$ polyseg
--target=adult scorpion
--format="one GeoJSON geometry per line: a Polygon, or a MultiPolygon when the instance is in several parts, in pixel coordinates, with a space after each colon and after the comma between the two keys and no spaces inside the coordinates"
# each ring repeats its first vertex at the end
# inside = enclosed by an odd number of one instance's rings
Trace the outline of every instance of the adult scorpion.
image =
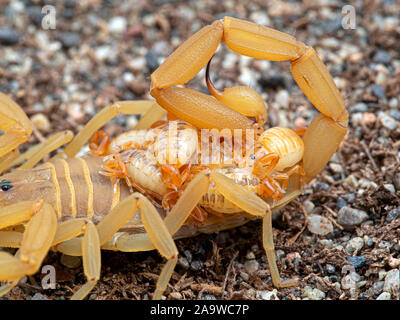
{"type": "Polygon", "coordinates": [[[87,283],[74,293],[71,299],[83,299],[94,287],[100,276],[100,249],[131,252],[157,249],[167,260],[157,281],[154,299],[160,299],[168,284],[178,259],[178,251],[173,240],[235,227],[255,218],[262,218],[263,240],[274,286],[281,287],[296,285],[298,281],[294,279],[282,281],[276,264],[272,232],[271,211],[279,209],[301,193],[301,187],[322,170],[346,134],[348,117],[343,100],[328,71],[313,49],[284,33],[235,18],[227,17],[203,28],[176,49],[152,75],[150,93],[157,101],[119,101],[106,107],[94,117],[75,137],[68,131],[55,134],[20,156],[17,147],[27,141],[32,131],[31,123],[19,106],[4,94],[0,94],[0,174],[22,163],[18,168],[0,177],[0,246],[20,248],[14,256],[6,252],[0,252],[0,279],[9,282],[0,289],[0,294],[6,294],[23,276],[36,273],[49,249],[82,257],[87,283]],[[300,133],[287,128],[262,129],[266,119],[266,107],[258,93],[247,87],[226,88],[222,93],[214,87],[209,78],[210,61],[221,40],[236,53],[256,58],[277,61],[289,60],[294,78],[305,94],[321,113],[314,118],[307,129],[300,133]],[[221,140],[244,158],[228,157],[231,162],[210,163],[197,156],[203,129],[226,130],[221,140]],[[112,140],[100,129],[118,113],[143,115],[135,130],[123,134],[112,140]],[[206,80],[211,96],[186,88],[173,86],[185,84],[207,64],[206,80]],[[75,156],[88,141],[92,154],[81,157],[75,156]],[[64,149],[44,163],[37,165],[47,154],[65,145],[64,149]],[[176,139],[172,144],[169,139],[170,127],[175,127],[176,139]],[[235,137],[241,141],[235,149],[235,137]],[[160,121],[168,111],[167,121],[160,121]],[[246,153],[250,145],[252,152],[246,153]]]}

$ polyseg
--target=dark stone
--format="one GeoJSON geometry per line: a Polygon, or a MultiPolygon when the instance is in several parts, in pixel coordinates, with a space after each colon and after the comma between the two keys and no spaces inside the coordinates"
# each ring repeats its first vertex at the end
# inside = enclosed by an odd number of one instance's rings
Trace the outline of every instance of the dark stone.
{"type": "Polygon", "coordinates": [[[400,121],[400,110],[394,109],[395,110],[390,110],[390,113],[391,117],[398,121],[400,121]]]}
{"type": "Polygon", "coordinates": [[[158,60],[159,57],[157,53],[153,51],[149,51],[145,56],[146,61],[147,65],[151,72],[158,68],[159,65],[158,60]]]}
{"type": "Polygon", "coordinates": [[[379,99],[384,99],[386,97],[385,92],[383,87],[379,85],[373,85],[372,88],[372,94],[379,99]]]}
{"type": "Polygon", "coordinates": [[[343,207],[348,205],[347,201],[344,198],[340,197],[339,197],[337,201],[336,208],[337,206],[337,210],[339,210],[343,207]]]}
{"type": "Polygon", "coordinates": [[[43,17],[45,16],[45,13],[42,13],[42,8],[37,6],[30,6],[32,7],[28,7],[28,15],[30,19],[33,24],[39,27],[41,27],[43,17]]]}
{"type": "Polygon", "coordinates": [[[74,9],[66,8],[67,9],[63,10],[62,15],[65,19],[71,20],[74,17],[75,13],[74,9]]]}
{"type": "Polygon", "coordinates": [[[355,268],[359,268],[365,265],[366,260],[364,255],[360,256],[354,256],[347,258],[347,261],[353,265],[354,267],[355,268]]]}
{"type": "Polygon", "coordinates": [[[354,193],[350,193],[345,195],[344,194],[344,198],[346,198],[348,202],[354,202],[356,199],[356,195],[354,193]]]}
{"type": "Polygon", "coordinates": [[[260,85],[264,88],[270,88],[275,90],[279,88],[285,88],[287,87],[285,79],[282,75],[278,74],[272,74],[264,72],[261,77],[258,81],[260,85]]]}
{"type": "Polygon", "coordinates": [[[60,34],[59,39],[63,46],[66,48],[76,47],[79,46],[80,40],[80,35],[76,33],[68,32],[64,32],[60,34]]]}
{"type": "Polygon", "coordinates": [[[396,208],[390,211],[389,212],[386,217],[386,222],[389,223],[396,219],[400,217],[400,208],[396,208]]]}
{"type": "Polygon", "coordinates": [[[330,187],[327,183],[323,182],[318,182],[315,187],[316,187],[316,190],[321,191],[328,191],[330,187]]]}
{"type": "Polygon", "coordinates": [[[14,45],[18,43],[20,39],[20,37],[19,33],[12,29],[6,28],[0,28],[0,43],[4,45],[14,45]]]}
{"type": "Polygon", "coordinates": [[[392,60],[393,58],[387,51],[383,50],[378,50],[375,54],[373,58],[373,61],[377,63],[385,64],[389,64],[392,60]]]}
{"type": "Polygon", "coordinates": [[[191,269],[194,271],[198,271],[202,269],[203,267],[203,263],[201,261],[195,260],[191,263],[191,269]]]}
{"type": "Polygon", "coordinates": [[[356,226],[367,220],[369,216],[368,215],[365,211],[360,210],[356,209],[346,206],[344,206],[339,210],[338,215],[338,223],[342,225],[346,230],[350,230],[354,228],[356,226]]]}

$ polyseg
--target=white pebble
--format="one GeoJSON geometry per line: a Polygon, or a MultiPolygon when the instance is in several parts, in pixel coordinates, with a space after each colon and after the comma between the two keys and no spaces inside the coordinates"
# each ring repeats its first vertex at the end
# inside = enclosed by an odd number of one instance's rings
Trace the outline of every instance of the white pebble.
{"type": "Polygon", "coordinates": [[[394,97],[393,99],[392,97],[389,101],[389,107],[395,109],[398,107],[398,99],[394,97]]]}
{"type": "Polygon", "coordinates": [[[31,120],[34,125],[38,130],[46,132],[47,131],[49,131],[51,126],[47,116],[42,113],[40,113],[33,115],[31,118],[31,120]]]}
{"type": "Polygon", "coordinates": [[[276,96],[275,99],[276,101],[281,107],[286,108],[289,106],[289,94],[287,90],[280,90],[276,96]]]}
{"type": "Polygon", "coordinates": [[[312,214],[310,213],[314,210],[315,206],[313,202],[309,200],[305,200],[307,201],[304,201],[303,205],[305,209],[308,214],[312,214]]]}
{"type": "Polygon", "coordinates": [[[342,173],[343,171],[343,169],[341,165],[339,164],[334,163],[330,163],[329,166],[331,170],[335,173],[342,173]]]}
{"type": "Polygon", "coordinates": [[[351,254],[358,251],[362,249],[364,245],[364,241],[363,239],[359,237],[355,237],[350,240],[346,246],[346,251],[350,253],[351,254]]]}
{"type": "Polygon", "coordinates": [[[396,192],[395,188],[393,184],[384,184],[384,188],[391,192],[391,193],[395,193],[396,192]]]}
{"type": "Polygon", "coordinates": [[[255,260],[249,260],[245,262],[244,266],[247,273],[251,274],[255,272],[259,269],[259,263],[255,260]]]}
{"type": "Polygon", "coordinates": [[[359,183],[357,179],[354,175],[349,175],[346,179],[345,181],[350,187],[357,188],[359,183]]]}
{"type": "Polygon", "coordinates": [[[277,294],[277,290],[275,289],[272,291],[267,291],[265,290],[261,291],[257,291],[256,296],[256,298],[264,300],[279,300],[279,298],[277,294]]]}
{"type": "Polygon", "coordinates": [[[377,300],[390,300],[391,298],[391,294],[387,292],[384,292],[380,294],[376,299],[377,300]]]}
{"type": "Polygon", "coordinates": [[[390,292],[395,293],[399,291],[400,287],[400,271],[397,269],[393,269],[386,273],[385,281],[383,289],[386,292],[390,292]]]}
{"type": "Polygon", "coordinates": [[[325,293],[320,290],[316,288],[312,289],[311,287],[307,286],[304,289],[304,296],[307,297],[312,300],[320,300],[324,298],[325,298],[325,293]]]}
{"type": "Polygon", "coordinates": [[[127,27],[127,22],[125,18],[121,16],[116,16],[118,17],[114,17],[109,21],[108,26],[109,31],[115,33],[121,33],[125,31],[127,27]]]}
{"type": "Polygon", "coordinates": [[[137,71],[143,71],[146,65],[146,59],[143,57],[140,57],[133,59],[129,62],[129,66],[132,70],[137,71]]]}
{"type": "Polygon", "coordinates": [[[378,117],[378,118],[383,126],[388,129],[390,130],[394,130],[397,128],[397,124],[395,120],[391,117],[387,115],[387,114],[383,112],[379,112],[378,117]]]}
{"type": "Polygon", "coordinates": [[[319,215],[313,215],[308,218],[308,224],[307,226],[309,231],[315,234],[321,235],[325,235],[333,231],[333,226],[331,222],[326,218],[319,215]]]}

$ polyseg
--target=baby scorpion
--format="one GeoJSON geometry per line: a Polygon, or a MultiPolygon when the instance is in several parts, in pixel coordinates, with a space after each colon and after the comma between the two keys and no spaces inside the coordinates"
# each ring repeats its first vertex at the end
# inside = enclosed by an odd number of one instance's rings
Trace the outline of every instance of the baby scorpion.
{"type": "MultiPolygon", "coordinates": [[[[100,276],[100,249],[131,252],[157,249],[167,260],[157,281],[154,299],[159,299],[166,288],[177,262],[178,251],[173,240],[204,232],[208,233],[237,226],[255,218],[263,218],[263,241],[274,286],[281,287],[295,285],[298,280],[281,281],[275,258],[272,232],[271,211],[280,208],[301,193],[301,187],[322,170],[346,134],[348,115],[342,98],[327,70],[312,48],[281,32],[229,17],[203,28],[181,45],[152,75],[150,93],[158,101],[121,101],[108,106],[95,116],[75,137],[68,131],[56,134],[19,156],[18,146],[26,141],[32,132],[30,121],[19,106],[5,95],[0,94],[0,168],[1,173],[23,162],[18,169],[0,176],[0,246],[20,248],[14,256],[6,252],[0,252],[0,280],[10,281],[0,289],[0,294],[5,294],[24,276],[36,273],[49,249],[83,257],[83,267],[87,282],[73,295],[72,299],[82,299],[92,290],[100,276]],[[190,89],[173,87],[188,82],[210,61],[221,40],[236,53],[260,59],[280,61],[289,60],[294,78],[305,94],[322,114],[313,119],[302,140],[293,130],[283,128],[261,129],[265,121],[266,107],[256,91],[246,87],[233,87],[220,92],[214,88],[209,78],[209,65],[206,80],[211,96],[190,89]],[[244,166],[233,157],[231,166],[210,164],[195,158],[200,129],[254,130],[254,152],[249,155],[254,165],[244,166]],[[123,134],[112,141],[98,130],[118,113],[143,115],[134,131],[123,134]],[[180,127],[181,140],[175,145],[165,141],[165,128],[174,124],[180,127]],[[91,138],[90,145],[94,156],[74,157],[91,138]],[[65,149],[45,163],[36,166],[44,156],[66,144],[65,149]],[[168,120],[186,120],[156,125],[167,113],[168,120]],[[165,148],[166,155],[159,151],[165,148]]],[[[245,138],[240,150],[243,154],[251,139],[245,138]]],[[[228,146],[233,135],[222,139],[228,146]]]]}

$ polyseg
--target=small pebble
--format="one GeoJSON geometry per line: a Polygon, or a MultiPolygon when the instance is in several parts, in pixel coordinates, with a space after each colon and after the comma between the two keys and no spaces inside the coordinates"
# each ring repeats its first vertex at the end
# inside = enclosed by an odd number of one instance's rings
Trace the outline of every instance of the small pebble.
{"type": "Polygon", "coordinates": [[[68,32],[64,32],[60,34],[59,39],[63,46],[66,48],[76,47],[79,46],[80,42],[80,35],[77,33],[68,32]]]}
{"type": "Polygon", "coordinates": [[[33,295],[31,300],[49,300],[49,299],[40,293],[36,293],[33,295]]]}
{"type": "Polygon", "coordinates": [[[364,112],[362,118],[362,123],[367,126],[372,125],[376,122],[376,116],[372,113],[364,112]]]}
{"type": "Polygon", "coordinates": [[[393,109],[396,109],[398,106],[398,98],[394,97],[395,98],[391,98],[389,101],[389,107],[393,109]]]}
{"type": "Polygon", "coordinates": [[[252,274],[258,270],[259,268],[259,263],[255,260],[249,260],[244,263],[244,267],[246,271],[248,274],[252,274]]]}
{"type": "Polygon", "coordinates": [[[400,172],[396,174],[393,179],[393,183],[398,191],[399,189],[400,191],[400,172]]]}
{"type": "Polygon", "coordinates": [[[354,267],[355,268],[359,268],[363,266],[365,264],[366,260],[364,255],[360,256],[353,256],[348,258],[347,261],[353,265],[354,267]]]}
{"type": "Polygon", "coordinates": [[[362,249],[364,245],[364,241],[363,239],[359,237],[354,237],[356,238],[352,238],[347,244],[346,247],[346,251],[351,254],[358,251],[362,249]]]}
{"type": "Polygon", "coordinates": [[[307,286],[304,289],[304,296],[307,297],[312,300],[320,300],[325,298],[325,293],[320,290],[316,288],[312,289],[311,287],[307,286]]]}
{"type": "Polygon", "coordinates": [[[195,271],[199,271],[199,270],[203,269],[203,263],[201,261],[195,260],[193,262],[192,260],[191,266],[190,264],[192,270],[195,271]]]}
{"type": "Polygon", "coordinates": [[[274,291],[265,291],[267,290],[257,291],[256,293],[256,297],[257,299],[268,300],[279,300],[279,298],[277,294],[277,289],[272,290],[274,291]]]}
{"type": "Polygon", "coordinates": [[[387,64],[391,62],[393,58],[392,57],[387,51],[383,50],[378,50],[375,54],[373,58],[373,61],[378,63],[387,64]]]}
{"type": "Polygon", "coordinates": [[[109,31],[115,33],[121,33],[125,31],[127,26],[127,22],[126,18],[121,16],[116,16],[118,17],[114,17],[109,21],[108,26],[109,31]]]}
{"type": "Polygon", "coordinates": [[[388,212],[387,216],[386,217],[386,222],[389,223],[398,218],[400,218],[400,208],[395,208],[388,212]]]}
{"type": "Polygon", "coordinates": [[[289,104],[289,94],[287,90],[280,90],[277,94],[275,98],[275,99],[280,106],[284,108],[288,108],[289,104]]]}
{"type": "Polygon", "coordinates": [[[348,203],[344,198],[340,197],[338,197],[336,206],[337,210],[339,210],[343,207],[348,205],[348,203]]]}
{"type": "Polygon", "coordinates": [[[329,166],[330,169],[335,173],[343,173],[343,169],[341,165],[339,164],[334,163],[330,163],[329,166]]]}
{"type": "Polygon", "coordinates": [[[378,115],[378,117],[382,125],[389,130],[394,130],[397,128],[397,124],[395,120],[391,117],[390,116],[383,112],[379,112],[378,115]]]}
{"type": "Polygon", "coordinates": [[[173,299],[176,300],[181,300],[182,298],[182,294],[178,292],[171,292],[169,296],[173,299]]]}
{"type": "Polygon", "coordinates": [[[384,284],[384,281],[375,281],[372,286],[373,293],[374,295],[378,295],[382,292],[384,284]]]}
{"type": "Polygon", "coordinates": [[[369,109],[368,108],[367,104],[366,104],[362,102],[360,102],[353,106],[350,110],[350,112],[354,113],[357,112],[365,112],[369,109]]]}
{"type": "Polygon", "coordinates": [[[208,294],[206,294],[202,296],[202,300],[217,300],[215,296],[208,294]]]}
{"type": "Polygon", "coordinates": [[[313,202],[309,200],[305,200],[307,201],[304,201],[303,205],[305,209],[308,214],[312,214],[310,213],[314,210],[315,206],[313,202]]]}
{"type": "Polygon", "coordinates": [[[395,188],[393,184],[385,184],[383,185],[385,189],[392,193],[395,193],[396,192],[395,188]]]}
{"type": "Polygon", "coordinates": [[[187,269],[188,269],[190,265],[188,261],[185,257],[180,257],[179,256],[178,263],[182,268],[187,269]]]}
{"type": "Polygon", "coordinates": [[[15,31],[11,29],[7,28],[0,28],[0,43],[4,45],[14,45],[18,43],[20,39],[20,34],[15,31]]]}
{"type": "Polygon", "coordinates": [[[385,92],[382,86],[380,85],[376,85],[376,84],[372,86],[372,94],[379,99],[384,99],[386,97],[385,92]]]}
{"type": "Polygon", "coordinates": [[[390,110],[390,112],[389,112],[391,117],[396,120],[399,121],[400,121],[400,110],[394,109],[395,110],[390,110]]]}
{"type": "Polygon", "coordinates": [[[317,190],[328,191],[330,187],[327,183],[323,182],[318,182],[315,187],[316,187],[317,190]]]}
{"type": "Polygon", "coordinates": [[[313,215],[308,217],[308,224],[307,226],[309,231],[315,234],[321,235],[325,235],[333,231],[333,226],[331,222],[326,218],[319,215],[313,215]]]}
{"type": "Polygon", "coordinates": [[[356,226],[367,220],[369,216],[366,212],[361,210],[352,208],[347,206],[344,206],[339,210],[338,215],[338,223],[342,225],[345,229],[351,230],[352,229],[356,226]]]}
{"type": "Polygon", "coordinates": [[[47,132],[50,130],[51,126],[47,116],[42,113],[37,113],[32,116],[31,119],[32,122],[37,129],[43,132],[47,132]]]}
{"type": "Polygon", "coordinates": [[[329,264],[328,264],[327,263],[326,268],[327,273],[332,274],[334,274],[336,271],[336,269],[333,265],[329,264]]]}
{"type": "Polygon", "coordinates": [[[249,275],[245,272],[240,272],[239,274],[242,279],[247,282],[249,279],[249,275]]]}
{"type": "Polygon", "coordinates": [[[359,183],[357,179],[354,175],[352,175],[352,174],[348,176],[345,181],[350,187],[357,188],[359,183]]]}
{"type": "Polygon", "coordinates": [[[246,256],[246,259],[251,260],[255,259],[255,256],[253,252],[251,251],[249,251],[246,256]]]}
{"type": "Polygon", "coordinates": [[[390,292],[394,294],[399,292],[400,286],[400,271],[397,269],[393,269],[386,273],[385,281],[383,289],[386,292],[390,292]]]}
{"type": "Polygon", "coordinates": [[[387,292],[384,292],[380,294],[376,299],[377,300],[391,300],[391,294],[387,292]]]}

